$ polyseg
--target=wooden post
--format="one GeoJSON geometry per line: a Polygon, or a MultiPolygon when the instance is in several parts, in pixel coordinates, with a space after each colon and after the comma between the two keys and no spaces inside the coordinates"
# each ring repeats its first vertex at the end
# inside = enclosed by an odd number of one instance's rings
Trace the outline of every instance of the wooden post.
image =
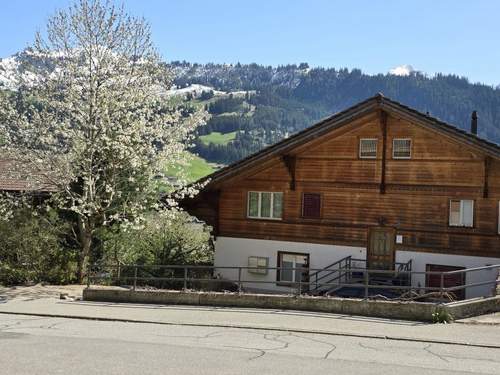
{"type": "Polygon", "coordinates": [[[290,182],[290,190],[295,190],[296,186],[296,157],[291,155],[284,155],[283,158],[284,163],[287,168],[291,181],[290,182]]]}

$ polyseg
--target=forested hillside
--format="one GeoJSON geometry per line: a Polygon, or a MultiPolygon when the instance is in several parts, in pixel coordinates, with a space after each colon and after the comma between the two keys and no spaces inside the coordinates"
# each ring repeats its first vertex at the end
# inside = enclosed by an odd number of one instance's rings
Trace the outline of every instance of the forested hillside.
{"type": "MultiPolygon", "coordinates": [[[[323,118],[357,103],[380,92],[389,97],[466,130],[469,129],[471,111],[477,110],[479,117],[479,136],[500,144],[500,89],[480,84],[472,84],[466,78],[440,74],[430,77],[418,72],[406,71],[406,75],[386,74],[370,75],[364,74],[358,69],[310,68],[307,63],[274,67],[251,64],[196,64],[185,62],[172,62],[168,65],[173,71],[175,79],[173,89],[161,93],[165,99],[177,105],[183,100],[183,105],[205,108],[210,115],[207,124],[200,129],[193,151],[211,163],[228,164],[309,126],[323,118]]],[[[42,61],[28,49],[5,59],[0,59],[0,89],[15,90],[15,76],[20,73],[29,77],[30,72],[25,70],[25,66],[45,64],[50,71],[53,61],[42,61]]],[[[203,170],[208,170],[213,166],[209,166],[203,170]]]]}
{"type": "Polygon", "coordinates": [[[193,64],[175,61],[172,65],[176,73],[175,83],[180,89],[195,84],[206,86],[202,95],[187,98],[202,103],[212,116],[206,125],[200,129],[200,137],[196,143],[195,151],[204,158],[212,162],[227,163],[234,161],[307,127],[324,117],[346,108],[380,92],[388,97],[464,129],[469,130],[471,112],[477,109],[479,116],[479,136],[500,144],[500,89],[480,84],[472,84],[466,78],[439,74],[431,78],[416,71],[405,77],[391,74],[365,75],[360,70],[311,68],[307,64],[267,67],[255,64],[244,65],[193,64]],[[227,95],[214,95],[213,93],[225,92],[227,95]],[[218,139],[211,143],[211,138],[218,139]]]}

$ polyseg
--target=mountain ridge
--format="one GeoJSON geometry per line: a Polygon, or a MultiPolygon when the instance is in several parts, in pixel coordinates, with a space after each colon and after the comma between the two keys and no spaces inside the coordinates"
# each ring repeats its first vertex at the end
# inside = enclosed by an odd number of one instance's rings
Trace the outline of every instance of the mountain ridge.
{"type": "MultiPolygon", "coordinates": [[[[174,61],[167,64],[174,73],[174,87],[165,93],[166,100],[174,96],[182,98],[193,105],[205,108],[211,116],[206,125],[200,128],[194,151],[210,162],[221,163],[230,163],[259,150],[315,123],[321,119],[351,106],[379,92],[388,97],[464,130],[469,131],[471,112],[477,110],[479,118],[479,136],[500,145],[500,89],[478,83],[472,83],[465,77],[440,73],[430,76],[415,70],[409,65],[402,65],[385,74],[368,75],[357,69],[311,67],[306,63],[277,66],[265,66],[257,64],[203,64],[174,61]],[[220,137],[224,142],[206,142],[217,137],[202,137],[212,133],[220,133],[220,137]],[[223,136],[232,133],[231,137],[223,136]]],[[[40,63],[28,49],[0,61],[0,88],[12,89],[14,77],[17,73],[32,74],[24,66],[23,62],[40,63]]]]}

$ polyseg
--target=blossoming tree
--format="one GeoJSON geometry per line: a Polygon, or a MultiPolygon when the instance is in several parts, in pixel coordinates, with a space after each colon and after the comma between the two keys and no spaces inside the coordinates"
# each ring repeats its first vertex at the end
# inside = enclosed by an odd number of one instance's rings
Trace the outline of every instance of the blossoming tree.
{"type": "Polygon", "coordinates": [[[64,213],[74,221],[74,233],[79,245],[78,280],[82,282],[92,248],[95,231],[101,227],[118,224],[139,229],[148,211],[155,210],[168,214],[182,196],[196,194],[196,186],[188,186],[180,174],[174,179],[164,178],[164,173],[186,163],[186,149],[191,142],[193,130],[203,121],[203,113],[171,106],[162,94],[169,88],[172,76],[166,65],[161,62],[152,42],[149,25],[142,19],[130,16],[122,8],[100,0],[80,0],[67,9],[59,11],[48,20],[46,32],[38,35],[30,51],[36,64],[29,64],[19,78],[18,90],[15,95],[0,96],[0,124],[2,132],[2,152],[12,160],[11,173],[28,176],[33,190],[45,189],[53,192],[44,203],[48,209],[56,209],[64,213]]]}

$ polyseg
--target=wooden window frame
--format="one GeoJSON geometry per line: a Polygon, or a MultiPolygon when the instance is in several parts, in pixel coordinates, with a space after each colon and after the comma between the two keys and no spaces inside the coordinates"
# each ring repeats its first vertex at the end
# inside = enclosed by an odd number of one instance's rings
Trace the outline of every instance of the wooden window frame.
{"type": "MultiPolygon", "coordinates": [[[[475,205],[476,207],[475,201],[474,199],[452,198],[448,200],[448,226],[452,228],[474,228],[475,226],[476,220],[475,205]],[[456,224],[451,224],[450,220],[451,216],[451,205],[452,201],[460,201],[460,216],[462,216],[462,201],[471,201],[472,203],[472,225],[456,224]]],[[[462,217],[460,219],[462,222],[462,217]]]]}
{"type": "Polygon", "coordinates": [[[302,192],[301,199],[302,197],[301,208],[301,217],[302,219],[313,220],[318,220],[322,218],[323,214],[323,195],[322,193],[308,192],[302,192]],[[315,217],[305,216],[304,213],[304,197],[306,194],[317,195],[318,195],[320,199],[319,216],[315,217]]]}
{"type": "Polygon", "coordinates": [[[370,159],[372,160],[377,159],[378,153],[378,138],[361,138],[359,139],[358,150],[358,155],[359,159],[370,159]],[[376,141],[375,146],[375,156],[362,156],[361,152],[362,150],[361,145],[363,141],[376,141]]]}
{"type": "MultiPolygon", "coordinates": [[[[292,255],[305,256],[307,259],[307,267],[309,270],[310,266],[310,254],[308,253],[295,252],[287,251],[278,251],[277,254],[277,267],[281,269],[281,264],[282,256],[286,254],[292,255]]],[[[282,281],[280,280],[281,276],[281,270],[277,268],[276,273],[276,282],[278,286],[291,286],[297,282],[294,281],[282,281]]]]}
{"type": "Polygon", "coordinates": [[[392,143],[392,159],[399,160],[407,160],[412,159],[413,153],[412,151],[413,147],[413,143],[412,138],[393,138],[392,143]],[[394,155],[395,149],[394,145],[396,141],[409,141],[410,143],[410,154],[411,155],[402,157],[403,156],[396,156],[394,155]]]}
{"type": "Polygon", "coordinates": [[[279,221],[283,220],[284,202],[284,193],[280,191],[258,191],[252,190],[247,192],[246,196],[247,202],[247,211],[246,215],[247,219],[258,220],[270,220],[279,221]],[[270,217],[261,217],[261,201],[262,193],[267,193],[271,194],[270,207],[270,217]],[[258,216],[250,216],[250,193],[258,193],[258,216]],[[273,217],[274,211],[274,194],[282,194],[282,204],[281,217],[277,218],[278,217],[273,217]]]}

